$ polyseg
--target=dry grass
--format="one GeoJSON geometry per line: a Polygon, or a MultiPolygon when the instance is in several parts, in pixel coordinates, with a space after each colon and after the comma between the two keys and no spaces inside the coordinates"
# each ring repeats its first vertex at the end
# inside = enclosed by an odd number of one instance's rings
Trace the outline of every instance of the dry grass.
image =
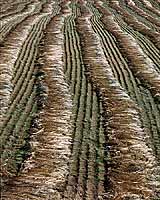
{"type": "Polygon", "coordinates": [[[109,177],[112,190],[109,191],[110,199],[114,199],[119,200],[127,198],[134,199],[151,199],[154,194],[154,189],[155,179],[151,180],[150,176],[156,168],[155,158],[151,149],[147,145],[147,137],[148,137],[141,127],[141,122],[139,113],[140,111],[134,103],[124,91],[115,79],[112,74],[111,69],[105,59],[99,40],[95,35],[92,30],[89,21],[89,15],[86,15],[79,20],[78,19],[79,27],[79,31],[83,42],[84,60],[87,66],[91,76],[92,80],[95,84],[100,90],[102,94],[107,116],[106,123],[106,133],[108,137],[108,141],[107,142],[110,154],[110,160],[108,164],[109,165],[107,176],[109,177]],[[152,181],[153,187],[149,187],[152,181]],[[87,36],[83,33],[88,32],[87,36]],[[98,53],[98,59],[96,56],[98,53]]]}

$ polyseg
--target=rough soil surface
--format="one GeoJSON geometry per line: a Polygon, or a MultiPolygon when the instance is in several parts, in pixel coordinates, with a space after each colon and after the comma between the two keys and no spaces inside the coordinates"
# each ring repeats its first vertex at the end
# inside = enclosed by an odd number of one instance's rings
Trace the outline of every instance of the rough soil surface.
{"type": "Polygon", "coordinates": [[[114,200],[160,200],[160,51],[160,0],[112,0],[108,1],[100,0],[31,0],[16,1],[10,0],[6,2],[0,1],[0,105],[1,182],[1,200],[114,200]]]}

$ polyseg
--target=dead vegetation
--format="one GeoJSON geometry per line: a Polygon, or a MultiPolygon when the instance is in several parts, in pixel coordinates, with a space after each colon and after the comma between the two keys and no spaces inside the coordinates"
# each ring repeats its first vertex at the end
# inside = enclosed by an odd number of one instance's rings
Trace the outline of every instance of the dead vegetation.
{"type": "MultiPolygon", "coordinates": [[[[107,143],[109,150],[109,157],[108,170],[107,174],[112,186],[113,190],[109,191],[110,195],[112,196],[111,199],[117,199],[134,198],[134,196],[140,199],[150,199],[153,194],[153,192],[148,181],[148,174],[153,173],[155,165],[155,159],[151,150],[147,146],[145,138],[146,136],[141,127],[141,123],[139,117],[139,110],[126,94],[124,92],[117,82],[113,77],[111,70],[102,53],[100,53],[100,43],[98,43],[98,39],[91,30],[91,26],[88,21],[86,14],[85,17],[78,20],[79,29],[83,43],[84,60],[91,77],[93,81],[100,90],[103,97],[104,108],[106,111],[107,120],[106,123],[106,131],[108,139],[107,143]],[[86,38],[85,34],[80,30],[84,30],[89,33],[86,38]],[[94,59],[94,57],[98,53],[100,59],[94,59]]],[[[154,185],[154,179],[153,182],[154,185]]]]}
{"type": "Polygon", "coordinates": [[[3,200],[38,199],[99,200],[145,200],[159,199],[160,189],[159,163],[160,149],[160,94],[159,21],[158,1],[148,0],[128,0],[116,1],[89,0],[85,1],[75,0],[70,1],[66,0],[57,1],[53,0],[14,1],[10,0],[8,4],[0,2],[1,9],[0,20],[2,26],[0,36],[0,97],[1,103],[0,108],[1,132],[0,136],[1,142],[1,181],[2,191],[1,196],[3,200]]]}

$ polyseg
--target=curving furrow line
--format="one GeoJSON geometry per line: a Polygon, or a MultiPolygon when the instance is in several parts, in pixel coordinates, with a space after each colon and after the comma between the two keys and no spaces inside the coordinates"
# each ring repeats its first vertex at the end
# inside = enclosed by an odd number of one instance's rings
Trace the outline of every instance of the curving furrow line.
{"type": "Polygon", "coordinates": [[[8,184],[3,191],[2,196],[3,200],[9,198],[14,200],[21,199],[61,199],[61,194],[65,184],[68,171],[68,167],[67,165],[69,160],[71,140],[70,125],[70,120],[72,103],[71,102],[68,85],[65,80],[63,69],[63,41],[62,28],[64,15],[59,14],[60,6],[57,12],[57,16],[54,17],[46,27],[46,34],[43,39],[44,45],[40,52],[40,57],[38,58],[43,60],[43,71],[46,75],[45,80],[39,80],[41,84],[45,82],[44,88],[47,88],[47,102],[43,112],[38,112],[40,120],[38,125],[40,125],[39,129],[36,128],[31,136],[30,141],[32,151],[32,155],[28,158],[24,164],[24,168],[18,176],[14,178],[12,184],[8,184]]]}
{"type": "MultiPolygon", "coordinates": [[[[21,62],[17,72],[16,71],[14,77],[16,77],[18,82],[14,82],[14,78],[13,79],[13,88],[10,99],[10,106],[6,114],[6,118],[3,123],[2,129],[2,131],[4,127],[7,128],[7,123],[12,115],[13,111],[14,111],[15,107],[19,102],[20,101],[23,94],[26,90],[26,88],[28,85],[29,80],[30,80],[34,70],[34,62],[37,52],[36,48],[38,43],[40,39],[41,33],[42,35],[41,31],[46,20],[45,17],[41,20],[40,20],[38,24],[32,29],[30,34],[31,36],[32,37],[28,36],[30,39],[31,40],[26,40],[24,44],[24,52],[23,49],[20,53],[24,56],[24,62],[21,62]],[[25,51],[25,49],[27,49],[26,42],[27,42],[29,48],[27,48],[29,49],[25,51]],[[33,40],[31,38],[33,37],[33,40]],[[28,54],[29,51],[29,56],[28,54]]],[[[17,62],[15,65],[16,66],[17,62]]]]}
{"type": "MultiPolygon", "coordinates": [[[[27,0],[21,1],[14,0],[13,2],[8,2],[10,1],[4,2],[5,1],[1,2],[0,3],[1,10],[0,19],[1,19],[5,18],[11,15],[12,16],[14,14],[19,13],[26,9],[26,6],[27,8],[29,4],[30,6],[30,4],[38,2],[39,1],[34,1],[30,0],[26,1],[27,0]]],[[[45,4],[46,0],[44,0],[40,2],[44,2],[45,4]]]]}
{"type": "Polygon", "coordinates": [[[10,16],[14,16],[12,15],[20,13],[24,11],[25,11],[25,10],[28,6],[28,5],[32,4],[30,2],[27,2],[23,3],[19,3],[15,5],[10,8],[10,12],[8,9],[6,13],[0,12],[3,14],[0,14],[0,20],[4,19],[10,16]]]}
{"type": "MultiPolygon", "coordinates": [[[[114,47],[114,49],[118,50],[117,49],[117,48],[115,44],[114,45],[112,41],[112,44],[114,47]]],[[[121,54],[119,52],[115,54],[115,58],[116,58],[118,57],[116,56],[121,54]]],[[[112,49],[112,46],[108,46],[108,49],[112,49]]],[[[124,73],[125,74],[125,70],[124,72],[123,68],[119,71],[123,71],[124,73]]],[[[117,60],[119,61],[120,64],[120,62],[125,63],[124,61],[122,62],[121,60],[117,60]]],[[[132,81],[133,78],[133,74],[131,79],[132,81]]],[[[141,84],[139,82],[136,84],[141,84]]],[[[159,112],[157,109],[157,113],[159,113],[159,112]]],[[[123,82],[120,83],[123,85],[123,82]]],[[[115,40],[112,39],[113,42],[115,40]]],[[[158,126],[159,128],[159,124],[158,122],[158,126]]],[[[103,30],[103,26],[102,29],[100,30],[103,30]]],[[[111,54],[110,57],[112,58],[111,54]]],[[[125,64],[126,66],[128,65],[126,64],[125,64]]],[[[127,78],[128,76],[129,75],[126,76],[127,78]]],[[[131,76],[131,71],[130,74],[131,76]]],[[[150,92],[149,94],[151,95],[150,92]]],[[[157,122],[159,121],[158,119],[157,122]]],[[[125,76],[124,74],[124,78],[125,76]]],[[[157,108],[158,109],[158,105],[157,108]]],[[[110,37],[111,39],[111,36],[110,37]]],[[[113,49],[113,51],[114,51],[114,50],[113,49]]],[[[122,59],[122,56],[121,57],[122,59]]],[[[124,60],[124,59],[123,58],[123,60],[124,60]]],[[[130,70],[129,69],[129,71],[130,71],[130,70]]],[[[129,79],[130,79],[130,78],[129,77],[129,79]]],[[[121,80],[120,79],[120,81],[121,81],[121,80]]],[[[129,87],[128,86],[128,88],[129,88],[129,87]]],[[[129,93],[130,93],[130,92],[129,91],[129,93]]],[[[156,104],[155,103],[155,105],[156,105],[156,104]]]]}
{"type": "Polygon", "coordinates": [[[160,6],[155,6],[156,4],[156,2],[154,3],[150,1],[145,0],[141,0],[141,2],[143,6],[144,7],[148,9],[149,11],[149,12],[153,13],[159,17],[160,17],[160,11],[159,10],[160,6]]]}
{"type": "Polygon", "coordinates": [[[103,47],[104,52],[108,62],[112,68],[114,76],[115,76],[125,90],[126,90],[133,100],[135,100],[140,107],[141,107],[143,111],[142,114],[142,118],[144,126],[147,131],[152,139],[152,147],[155,151],[158,158],[160,154],[160,147],[159,149],[160,141],[160,125],[159,120],[160,114],[159,109],[152,96],[148,90],[141,86],[139,89],[139,85],[141,85],[141,84],[139,80],[134,78],[134,77],[126,62],[122,56],[118,48],[112,35],[105,31],[99,19],[94,12],[93,6],[89,5],[88,5],[91,11],[95,14],[91,19],[92,24],[94,31],[100,36],[103,47]],[[144,95],[142,95],[142,91],[146,91],[144,95]],[[149,101],[149,104],[145,104],[146,101],[149,101]],[[147,111],[151,111],[151,115],[147,111]],[[151,126],[151,131],[149,131],[149,130],[151,126]]]}
{"type": "MultiPolygon", "coordinates": [[[[103,108],[105,111],[105,115],[104,119],[105,121],[107,141],[106,139],[107,149],[110,153],[110,158],[108,158],[105,175],[105,179],[111,180],[109,182],[106,180],[105,190],[106,194],[98,197],[101,199],[112,199],[139,198],[150,199],[150,192],[152,191],[147,190],[149,194],[145,193],[144,187],[142,185],[144,184],[147,189],[148,185],[144,183],[146,178],[142,175],[144,171],[136,174],[136,169],[132,170],[129,170],[131,162],[135,166],[143,165],[143,162],[140,163],[135,160],[133,155],[137,154],[136,158],[141,160],[140,155],[147,156],[148,153],[143,153],[144,144],[140,138],[142,133],[143,135],[140,123],[140,119],[137,115],[138,111],[135,105],[126,93],[122,89],[117,81],[113,76],[110,67],[106,61],[98,38],[94,32],[92,31],[91,24],[89,20],[91,16],[88,14],[84,13],[81,18],[77,19],[78,23],[78,30],[80,33],[82,44],[84,62],[88,68],[92,80],[94,85],[97,86],[102,94],[103,102],[103,108]],[[144,191],[140,194],[138,187],[143,187],[144,191]],[[134,144],[139,143],[139,146],[135,145],[136,149],[138,147],[140,151],[134,150],[134,144]],[[134,126],[136,122],[136,131],[134,126]],[[88,32],[87,36],[85,33],[88,32]],[[142,148],[139,147],[142,145],[142,148]],[[130,149],[130,145],[132,146],[130,149]]],[[[90,199],[99,199],[95,196],[90,196],[90,199]]],[[[87,195],[82,199],[89,199],[87,195]]],[[[93,159],[94,157],[94,149],[93,151],[93,159]]],[[[147,165],[144,164],[148,169],[147,165]]]]}
{"type": "Polygon", "coordinates": [[[158,28],[144,17],[129,6],[124,2],[124,0],[120,1],[119,0],[119,5],[125,10],[126,9],[131,15],[135,16],[138,20],[139,21],[143,23],[145,25],[153,30],[157,31],[158,32],[159,32],[159,28],[158,28]]]}
{"type": "MultiPolygon", "coordinates": [[[[113,11],[113,9],[116,10],[116,14],[120,15],[124,22],[134,29],[138,35],[137,31],[143,35],[140,35],[144,38],[146,38],[147,37],[154,45],[158,49],[160,49],[160,34],[152,29],[151,29],[139,21],[138,20],[135,16],[130,14],[127,10],[120,6],[120,4],[118,5],[116,4],[112,5],[112,9],[105,3],[103,5],[101,2],[101,6],[102,5],[108,9],[112,11],[113,11]]],[[[97,3],[96,5],[99,7],[99,6],[97,3]]]]}
{"type": "Polygon", "coordinates": [[[157,8],[160,9],[160,4],[159,0],[148,0],[149,2],[149,4],[150,2],[152,6],[157,9],[157,8]]]}
{"type": "Polygon", "coordinates": [[[153,43],[142,35],[136,31],[135,31],[126,24],[123,21],[118,15],[114,14],[114,17],[115,21],[119,24],[123,31],[133,36],[137,41],[137,42],[143,50],[148,57],[152,60],[155,65],[155,67],[158,72],[160,72],[160,54],[159,50],[155,47],[153,43]]]}
{"type": "MultiPolygon", "coordinates": [[[[35,62],[37,55],[38,45],[42,37],[42,32],[50,19],[50,15],[43,15],[42,13],[41,17],[31,30],[26,40],[22,46],[22,50],[19,55],[22,59],[19,66],[17,62],[18,68],[15,71],[15,80],[13,77],[13,88],[10,99],[10,105],[5,115],[5,118],[2,125],[1,130],[1,146],[2,168],[2,174],[4,170],[9,175],[15,175],[19,167],[23,161],[25,152],[23,148],[26,144],[26,140],[28,137],[26,132],[29,128],[29,124],[26,128],[26,124],[28,120],[33,114],[32,110],[36,113],[36,104],[35,100],[36,92],[36,88],[35,83],[36,79],[37,67],[35,67],[35,62]],[[24,129],[26,131],[20,131],[24,129]]],[[[55,8],[54,13],[57,14],[57,8],[55,8]]]]}
{"type": "Polygon", "coordinates": [[[153,17],[145,12],[145,11],[138,7],[136,3],[134,3],[134,0],[133,0],[133,4],[129,4],[129,0],[127,3],[127,7],[128,5],[133,11],[134,9],[134,13],[135,12],[139,15],[140,15],[144,18],[146,19],[144,20],[147,20],[154,25],[157,30],[159,30],[160,23],[158,19],[158,18],[153,17]]]}
{"type": "Polygon", "coordinates": [[[67,21],[65,21],[65,33],[64,31],[65,37],[65,44],[67,48],[65,49],[66,57],[66,76],[70,82],[72,88],[71,89],[73,93],[74,89],[74,86],[75,82],[71,82],[76,80],[74,79],[75,75],[76,75],[77,83],[76,83],[75,92],[73,95],[73,112],[72,110],[73,116],[73,123],[75,123],[75,127],[73,129],[73,141],[72,152],[70,168],[70,173],[68,179],[66,196],[73,199],[76,193],[76,187],[79,170],[79,157],[81,149],[81,145],[83,138],[83,123],[85,116],[85,105],[87,93],[87,85],[86,78],[84,74],[84,66],[79,62],[77,62],[79,58],[81,60],[79,53],[79,52],[75,51],[78,47],[74,48],[76,44],[72,42],[72,38],[76,38],[75,33],[70,30],[73,29],[73,24],[74,16],[72,16],[72,15],[68,17],[67,21]],[[79,77],[75,74],[76,70],[79,77]],[[74,34],[73,36],[71,35],[74,34]]]}
{"type": "MultiPolygon", "coordinates": [[[[133,34],[135,38],[137,36],[136,40],[137,39],[139,39],[142,44],[145,43],[145,45],[148,51],[149,51],[151,47],[156,55],[155,58],[156,59],[157,55],[159,58],[159,50],[155,47],[158,46],[159,39],[158,37],[156,41],[154,37],[154,43],[152,43],[153,36],[154,33],[156,38],[157,37],[160,35],[156,32],[153,32],[153,35],[152,33],[150,30],[151,29],[146,29],[146,28],[142,23],[138,24],[139,22],[137,21],[135,22],[136,19],[127,12],[120,7],[118,6],[114,6],[114,9],[109,7],[107,4],[103,4],[103,6],[107,8],[113,15],[115,20],[129,32],[130,30],[130,34],[133,34]],[[119,9],[121,11],[120,14],[118,13],[119,9]],[[149,40],[145,37],[148,36],[150,40],[149,40]],[[126,21],[126,18],[130,18],[128,19],[126,21]],[[140,32],[139,34],[137,31],[137,30],[140,32]],[[132,26],[133,28],[129,27],[132,26]],[[147,33],[150,32],[149,34],[147,33]],[[122,19],[123,17],[123,21],[122,19]]],[[[151,50],[150,53],[151,54],[153,54],[151,50]]],[[[99,5],[98,6],[100,9],[99,5]]]]}
{"type": "Polygon", "coordinates": [[[68,199],[80,198],[93,199],[97,198],[98,192],[100,193],[104,192],[103,188],[104,182],[104,165],[102,155],[103,157],[103,148],[101,143],[104,137],[103,133],[102,122],[100,123],[99,114],[100,116],[100,105],[99,98],[95,92],[94,93],[93,86],[89,82],[85,74],[85,70],[82,59],[81,52],[80,41],[77,33],[75,29],[75,19],[79,12],[74,3],[69,6],[72,8],[73,14],[66,18],[65,23],[64,31],[65,39],[65,65],[66,77],[69,82],[71,86],[71,91],[73,95],[73,100],[72,121],[74,125],[73,130],[73,142],[71,159],[70,166],[70,172],[67,183],[65,194],[65,198],[68,199]]]}
{"type": "Polygon", "coordinates": [[[2,43],[5,38],[6,38],[7,34],[13,30],[17,25],[21,23],[32,15],[34,15],[40,12],[42,5],[43,4],[39,2],[39,3],[30,4],[26,9],[27,10],[21,13],[13,15],[15,16],[10,16],[8,20],[4,19],[4,24],[3,26],[3,21],[0,22],[2,25],[0,31],[0,42],[2,43]]]}
{"type": "MultiPolygon", "coordinates": [[[[107,12],[107,16],[103,14],[103,20],[105,24],[105,25],[112,34],[117,38],[119,47],[120,47],[121,51],[124,55],[125,56],[127,55],[128,62],[132,62],[132,69],[134,73],[134,75],[138,77],[143,82],[144,82],[146,87],[148,87],[152,93],[154,97],[158,99],[159,93],[159,82],[160,80],[159,73],[157,72],[153,63],[143,51],[137,43],[135,39],[129,34],[128,34],[121,30],[120,26],[114,21],[114,17],[112,15],[108,10],[107,12]],[[111,25],[112,27],[115,26],[111,30],[111,25]],[[135,56],[132,56],[134,52],[135,56]]],[[[102,13],[106,13],[104,11],[104,9],[102,13]]]]}
{"type": "Polygon", "coordinates": [[[153,8],[151,3],[150,5],[149,3],[149,7],[148,5],[147,2],[148,4],[147,0],[142,0],[140,1],[134,0],[135,5],[139,8],[144,11],[148,14],[154,18],[158,19],[160,16],[160,12],[158,12],[158,10],[153,8]]]}
{"type": "Polygon", "coordinates": [[[37,23],[39,19],[39,16],[32,16],[23,22],[13,31],[11,33],[7,38],[7,41],[4,42],[4,48],[3,46],[0,50],[1,56],[1,79],[0,77],[1,85],[1,91],[2,103],[3,107],[1,107],[1,118],[3,122],[4,120],[3,114],[5,114],[8,109],[8,107],[13,86],[12,80],[13,76],[13,72],[14,66],[18,57],[21,52],[21,51],[23,44],[27,38],[33,26],[33,25],[37,23]]]}
{"type": "MultiPolygon", "coordinates": [[[[18,167],[18,162],[19,164],[21,160],[17,160],[19,156],[22,160],[21,155],[21,150],[19,153],[18,150],[25,145],[25,133],[19,131],[23,127],[26,120],[29,115],[33,105],[33,103],[35,100],[35,96],[36,92],[34,88],[35,80],[36,68],[33,72],[34,66],[32,61],[32,68],[29,72],[28,70],[28,75],[25,80],[23,86],[22,84],[22,88],[17,85],[18,91],[17,90],[17,95],[11,106],[6,114],[6,119],[2,127],[1,136],[1,149],[2,147],[1,152],[2,162],[3,160],[2,166],[4,166],[5,170],[11,173],[11,174],[15,174],[18,167]]],[[[33,54],[34,57],[30,57],[35,60],[35,55],[33,54]]]]}

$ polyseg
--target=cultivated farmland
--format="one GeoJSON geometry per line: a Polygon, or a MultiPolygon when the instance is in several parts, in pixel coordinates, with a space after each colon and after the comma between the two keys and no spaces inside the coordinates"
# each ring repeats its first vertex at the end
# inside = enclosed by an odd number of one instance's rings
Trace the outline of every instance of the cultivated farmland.
{"type": "Polygon", "coordinates": [[[5,0],[0,0],[0,144],[1,160],[0,164],[1,180],[1,200],[160,200],[160,194],[160,0],[5,0]]]}

